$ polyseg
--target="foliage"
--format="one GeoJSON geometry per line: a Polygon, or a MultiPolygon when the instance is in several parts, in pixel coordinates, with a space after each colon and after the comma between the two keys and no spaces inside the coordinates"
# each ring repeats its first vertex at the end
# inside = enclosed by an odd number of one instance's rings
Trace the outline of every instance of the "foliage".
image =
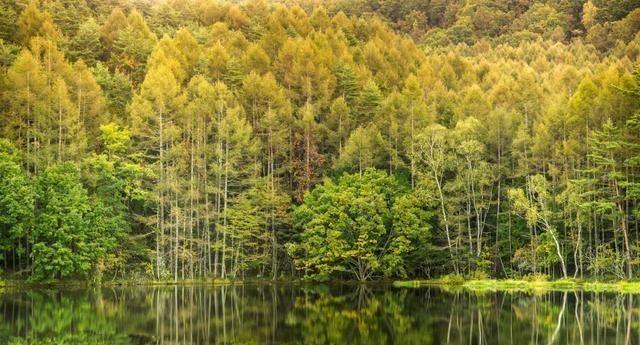
{"type": "Polygon", "coordinates": [[[5,183],[0,188],[0,264],[7,274],[43,279],[71,278],[124,279],[128,276],[161,279],[280,277],[288,275],[328,278],[436,277],[451,274],[481,278],[548,274],[552,278],[616,276],[631,279],[640,272],[638,244],[640,205],[640,71],[634,65],[640,57],[640,12],[635,1],[507,1],[503,0],[445,1],[354,0],[262,2],[213,2],[200,0],[121,3],[49,0],[0,3],[0,175],[5,183]]]}
{"type": "Polygon", "coordinates": [[[300,240],[296,243],[288,246],[290,254],[295,258],[297,267],[310,276],[329,277],[338,272],[344,272],[359,280],[368,280],[376,276],[405,275],[404,259],[414,249],[414,243],[426,237],[428,233],[428,213],[420,208],[413,209],[410,198],[396,180],[379,171],[368,169],[361,174],[344,174],[335,182],[328,180],[305,196],[303,204],[294,210],[295,226],[301,229],[300,240]]]}
{"type": "Polygon", "coordinates": [[[38,210],[36,217],[37,226],[29,238],[33,247],[32,255],[33,263],[33,278],[45,280],[51,279],[87,276],[92,268],[92,264],[112,246],[113,238],[110,233],[112,229],[105,223],[104,210],[100,207],[92,209],[89,200],[88,193],[81,184],[79,170],[73,165],[68,163],[49,167],[38,179],[36,203],[38,210]]]}
{"type": "Polygon", "coordinates": [[[0,179],[2,183],[0,187],[0,247],[6,252],[16,248],[23,255],[25,248],[21,240],[27,233],[33,220],[33,202],[35,195],[28,177],[21,168],[17,149],[9,142],[5,140],[0,140],[0,179]]]}

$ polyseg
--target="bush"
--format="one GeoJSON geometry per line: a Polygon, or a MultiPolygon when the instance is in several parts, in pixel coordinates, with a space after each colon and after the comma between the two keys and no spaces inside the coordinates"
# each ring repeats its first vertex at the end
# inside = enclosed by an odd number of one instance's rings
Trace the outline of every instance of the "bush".
{"type": "Polygon", "coordinates": [[[530,282],[546,282],[549,280],[549,276],[545,274],[541,273],[536,273],[532,274],[528,274],[522,277],[523,280],[530,282]]]}
{"type": "Polygon", "coordinates": [[[464,277],[458,274],[449,274],[444,276],[439,279],[441,283],[449,285],[462,285],[465,281],[464,277]]]}
{"type": "Polygon", "coordinates": [[[479,270],[474,271],[470,278],[474,280],[485,280],[490,279],[490,278],[489,274],[482,270],[478,269],[479,270]]]}

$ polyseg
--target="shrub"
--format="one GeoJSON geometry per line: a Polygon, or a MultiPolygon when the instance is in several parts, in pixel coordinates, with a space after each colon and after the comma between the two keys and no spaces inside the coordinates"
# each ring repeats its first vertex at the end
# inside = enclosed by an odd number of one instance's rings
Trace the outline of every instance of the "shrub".
{"type": "Polygon", "coordinates": [[[458,274],[449,274],[444,276],[439,279],[441,283],[449,285],[462,285],[465,281],[464,277],[458,274]]]}
{"type": "Polygon", "coordinates": [[[549,276],[547,274],[539,273],[535,273],[531,274],[528,274],[522,277],[523,280],[530,282],[546,282],[549,280],[549,276]]]}

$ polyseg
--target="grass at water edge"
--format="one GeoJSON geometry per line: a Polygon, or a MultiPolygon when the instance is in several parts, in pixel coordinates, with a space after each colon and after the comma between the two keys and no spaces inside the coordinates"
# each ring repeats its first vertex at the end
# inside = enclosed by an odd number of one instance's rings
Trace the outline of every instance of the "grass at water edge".
{"type": "Polygon", "coordinates": [[[440,279],[433,279],[431,280],[422,280],[396,281],[392,284],[396,287],[407,288],[415,288],[427,286],[437,286],[449,288],[462,288],[474,291],[538,291],[542,292],[547,291],[565,291],[578,290],[592,292],[612,292],[636,294],[640,294],[640,281],[616,281],[606,282],[585,280],[569,279],[563,279],[551,281],[534,281],[511,279],[497,280],[499,279],[480,279],[460,280],[440,279]]]}

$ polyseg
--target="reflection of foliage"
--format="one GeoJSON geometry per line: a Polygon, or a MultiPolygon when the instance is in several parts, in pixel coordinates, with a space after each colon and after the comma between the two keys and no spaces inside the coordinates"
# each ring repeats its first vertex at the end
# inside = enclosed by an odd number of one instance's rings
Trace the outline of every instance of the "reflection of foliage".
{"type": "Polygon", "coordinates": [[[353,293],[347,295],[315,294],[299,297],[296,301],[295,308],[288,316],[287,323],[292,326],[297,326],[301,328],[303,340],[299,343],[308,344],[380,344],[397,343],[426,344],[431,343],[431,333],[417,328],[415,318],[404,309],[407,305],[407,290],[391,291],[376,294],[364,286],[358,286],[353,293]]]}
{"type": "MultiPolygon", "coordinates": [[[[79,295],[75,294],[65,295],[51,292],[41,293],[37,292],[22,296],[19,301],[19,305],[24,304],[28,306],[28,319],[23,319],[17,326],[17,333],[26,335],[21,338],[13,337],[8,339],[10,344],[54,344],[58,345],[75,344],[81,345],[98,344],[132,344],[128,336],[117,329],[115,322],[102,313],[96,313],[90,301],[90,295],[84,293],[79,295]]],[[[5,335],[6,331],[0,327],[0,342],[7,340],[5,335]]],[[[4,322],[0,317],[0,325],[4,322]]]]}
{"type": "Polygon", "coordinates": [[[436,288],[399,289],[381,285],[327,285],[323,286],[261,285],[211,287],[185,286],[66,291],[60,292],[42,291],[26,293],[8,292],[0,295],[0,344],[20,345],[33,344],[116,344],[234,344],[443,344],[468,344],[470,339],[483,339],[481,343],[503,343],[526,344],[537,338],[540,344],[554,338],[563,344],[576,344],[594,334],[605,340],[600,344],[607,344],[618,336],[616,343],[626,343],[620,340],[636,339],[639,335],[640,299],[632,295],[577,292],[539,292],[534,294],[517,292],[471,292],[466,290],[446,291],[436,288]]]}

